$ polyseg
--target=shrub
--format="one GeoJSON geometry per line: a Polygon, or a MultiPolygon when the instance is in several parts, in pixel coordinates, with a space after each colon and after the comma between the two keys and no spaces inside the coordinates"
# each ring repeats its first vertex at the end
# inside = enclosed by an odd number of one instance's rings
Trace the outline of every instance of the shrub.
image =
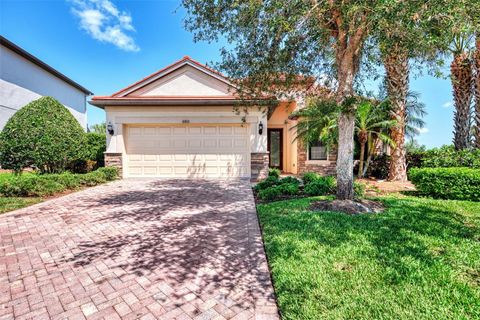
{"type": "Polygon", "coordinates": [[[80,183],[83,185],[90,186],[94,186],[103,183],[107,182],[107,176],[106,174],[102,172],[97,170],[89,173],[79,175],[80,179],[80,183]]]}
{"type": "Polygon", "coordinates": [[[303,174],[302,179],[305,185],[319,178],[320,177],[319,174],[318,174],[314,172],[307,172],[303,174]]]}
{"type": "Polygon", "coordinates": [[[81,173],[85,173],[90,172],[100,167],[104,167],[104,153],[106,150],[106,135],[104,134],[90,132],[86,134],[86,139],[85,146],[83,152],[81,156],[74,164],[72,168],[74,172],[81,173]]]}
{"type": "Polygon", "coordinates": [[[67,189],[74,189],[79,187],[80,185],[80,179],[78,175],[73,174],[69,172],[65,172],[65,173],[54,175],[44,175],[50,179],[52,179],[61,184],[67,189]]]}
{"type": "Polygon", "coordinates": [[[37,168],[42,172],[62,172],[72,162],[81,158],[86,135],[79,123],[63,105],[53,98],[49,97],[43,97],[29,103],[13,115],[8,121],[0,135],[0,163],[3,168],[19,171],[26,167],[32,166],[37,168]]]}
{"type": "Polygon", "coordinates": [[[97,172],[101,172],[102,173],[105,175],[107,181],[112,181],[118,178],[119,177],[119,173],[118,168],[114,167],[103,167],[98,169],[97,168],[97,172]]]}
{"type": "Polygon", "coordinates": [[[0,182],[0,194],[8,197],[15,196],[45,196],[54,194],[69,189],[75,189],[81,186],[93,186],[108,181],[115,180],[118,176],[118,169],[109,167],[107,168],[101,168],[96,171],[85,174],[73,174],[68,172],[60,174],[47,174],[43,175],[37,174],[29,174],[15,175],[8,179],[5,179],[0,182]]]}
{"type": "Polygon", "coordinates": [[[284,183],[276,187],[280,189],[282,194],[285,195],[297,195],[299,192],[299,184],[297,183],[284,183]]]}
{"type": "Polygon", "coordinates": [[[436,148],[426,151],[423,155],[421,163],[421,167],[464,167],[475,168],[480,169],[480,149],[470,150],[467,149],[459,151],[455,150],[453,146],[444,146],[440,148],[436,148]]]}
{"type": "Polygon", "coordinates": [[[378,179],[384,179],[388,178],[390,162],[390,156],[384,155],[379,155],[372,159],[370,163],[365,176],[368,177],[374,177],[378,179]]]}
{"type": "Polygon", "coordinates": [[[277,198],[281,195],[281,190],[276,186],[272,186],[274,187],[269,187],[258,192],[258,198],[262,199],[263,200],[273,200],[277,198]]]}
{"type": "Polygon", "coordinates": [[[366,188],[365,184],[358,182],[355,181],[354,184],[354,193],[355,197],[360,197],[358,198],[364,197],[366,188]]]}
{"type": "Polygon", "coordinates": [[[274,186],[261,190],[258,194],[258,197],[263,200],[274,200],[281,197],[282,196],[290,196],[295,195],[299,193],[299,187],[298,183],[286,183],[274,186]]]}
{"type": "Polygon", "coordinates": [[[262,181],[261,181],[255,185],[254,190],[258,192],[259,191],[276,185],[279,184],[280,181],[278,177],[272,176],[270,176],[268,177],[262,181]]]}
{"type": "Polygon", "coordinates": [[[294,184],[299,185],[300,183],[300,181],[296,178],[292,176],[288,176],[279,180],[279,184],[294,184]]]}
{"type": "Polygon", "coordinates": [[[319,177],[306,184],[304,190],[307,195],[312,196],[318,196],[331,194],[335,192],[336,185],[336,181],[334,177],[328,176],[326,177],[319,177]]]}
{"type": "Polygon", "coordinates": [[[268,176],[270,177],[274,177],[279,178],[281,173],[281,171],[279,169],[275,168],[269,168],[268,176]]]}
{"type": "Polygon", "coordinates": [[[409,175],[410,179],[415,185],[418,191],[424,195],[438,198],[477,201],[480,201],[480,169],[464,168],[453,168],[415,168],[410,170],[409,175]]]}
{"type": "Polygon", "coordinates": [[[64,191],[66,188],[61,184],[54,179],[48,176],[44,176],[34,174],[30,175],[19,175],[0,184],[0,193],[6,196],[45,196],[64,191]]]}

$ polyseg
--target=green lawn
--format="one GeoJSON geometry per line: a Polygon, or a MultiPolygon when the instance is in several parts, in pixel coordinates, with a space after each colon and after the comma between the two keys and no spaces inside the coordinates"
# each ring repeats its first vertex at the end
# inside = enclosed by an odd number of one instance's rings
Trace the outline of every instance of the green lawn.
{"type": "Polygon", "coordinates": [[[284,319],[480,319],[480,202],[445,201],[406,197],[390,197],[381,198],[387,208],[386,213],[351,216],[338,213],[324,213],[308,211],[308,206],[312,198],[271,203],[258,206],[269,263],[271,268],[279,304],[284,319]]]}
{"type": "Polygon", "coordinates": [[[0,197],[0,214],[5,212],[14,210],[22,208],[42,201],[42,199],[41,198],[31,197],[0,197]]]}

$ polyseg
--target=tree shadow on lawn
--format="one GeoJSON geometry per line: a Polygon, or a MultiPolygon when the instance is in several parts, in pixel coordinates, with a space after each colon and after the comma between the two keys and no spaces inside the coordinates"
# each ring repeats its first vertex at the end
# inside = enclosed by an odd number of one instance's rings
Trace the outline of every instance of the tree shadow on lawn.
{"type": "Polygon", "coordinates": [[[106,214],[100,215],[90,222],[107,228],[87,241],[81,241],[78,246],[78,251],[70,261],[77,267],[81,267],[100,262],[105,263],[111,268],[120,268],[125,271],[126,275],[145,276],[152,282],[165,281],[176,287],[188,284],[196,288],[196,294],[218,294],[219,291],[226,296],[235,296],[236,301],[251,302],[252,296],[273,299],[273,293],[269,291],[270,277],[267,268],[262,268],[263,248],[252,199],[244,190],[249,187],[248,183],[241,181],[228,182],[209,180],[192,182],[187,180],[157,180],[134,187],[84,202],[83,209],[94,208],[99,211],[108,210],[106,214]]]}
{"type": "Polygon", "coordinates": [[[269,258],[302,259],[302,253],[298,251],[297,239],[301,241],[313,241],[322,246],[336,248],[345,245],[358,243],[358,246],[365,246],[366,254],[375,258],[377,262],[387,270],[383,275],[385,282],[395,284],[406,280],[416,272],[416,264],[428,267],[438,262],[439,256],[448,253],[441,247],[433,249],[427,242],[432,241],[441,245],[455,244],[466,239],[478,241],[480,233],[479,224],[472,224],[466,223],[465,218],[456,213],[429,202],[424,203],[405,199],[383,199],[387,209],[384,214],[365,214],[352,216],[341,213],[308,211],[308,203],[298,211],[294,213],[280,214],[271,209],[267,212],[260,207],[260,217],[264,230],[267,252],[275,251],[275,257],[269,258]]]}

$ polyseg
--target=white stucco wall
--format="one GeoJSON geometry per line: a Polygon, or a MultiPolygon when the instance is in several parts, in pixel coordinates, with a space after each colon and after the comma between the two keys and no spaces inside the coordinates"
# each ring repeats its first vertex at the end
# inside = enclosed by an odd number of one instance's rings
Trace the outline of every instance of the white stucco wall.
{"type": "Polygon", "coordinates": [[[86,95],[81,91],[48,72],[12,51],[0,45],[0,130],[14,113],[29,102],[43,96],[52,96],[67,107],[85,130],[87,126],[86,105],[86,95]]]}
{"type": "Polygon", "coordinates": [[[267,113],[254,106],[246,116],[245,122],[241,121],[244,114],[237,115],[233,110],[233,107],[219,107],[197,106],[193,107],[165,106],[158,107],[158,106],[147,107],[141,106],[118,106],[114,107],[110,106],[105,108],[106,114],[106,122],[113,124],[115,132],[113,136],[107,135],[107,152],[114,152],[125,153],[125,149],[123,133],[123,126],[130,124],[181,124],[183,120],[188,120],[190,124],[208,124],[215,123],[222,124],[235,123],[248,125],[250,129],[250,152],[254,153],[267,151],[267,113]],[[261,136],[258,131],[258,125],[260,121],[263,123],[263,133],[261,136]]]}
{"type": "Polygon", "coordinates": [[[127,95],[128,96],[223,96],[231,94],[229,91],[229,87],[226,83],[221,81],[190,66],[186,65],[168,74],[154,82],[127,95]]]}

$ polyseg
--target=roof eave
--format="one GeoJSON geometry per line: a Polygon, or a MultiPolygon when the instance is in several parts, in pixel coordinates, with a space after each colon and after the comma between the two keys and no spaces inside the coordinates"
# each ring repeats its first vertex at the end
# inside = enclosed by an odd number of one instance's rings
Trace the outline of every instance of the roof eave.
{"type": "Polygon", "coordinates": [[[221,106],[244,105],[253,105],[260,106],[275,103],[275,100],[257,99],[253,100],[231,99],[160,99],[92,99],[87,103],[102,108],[106,106],[178,106],[221,106]]]}

